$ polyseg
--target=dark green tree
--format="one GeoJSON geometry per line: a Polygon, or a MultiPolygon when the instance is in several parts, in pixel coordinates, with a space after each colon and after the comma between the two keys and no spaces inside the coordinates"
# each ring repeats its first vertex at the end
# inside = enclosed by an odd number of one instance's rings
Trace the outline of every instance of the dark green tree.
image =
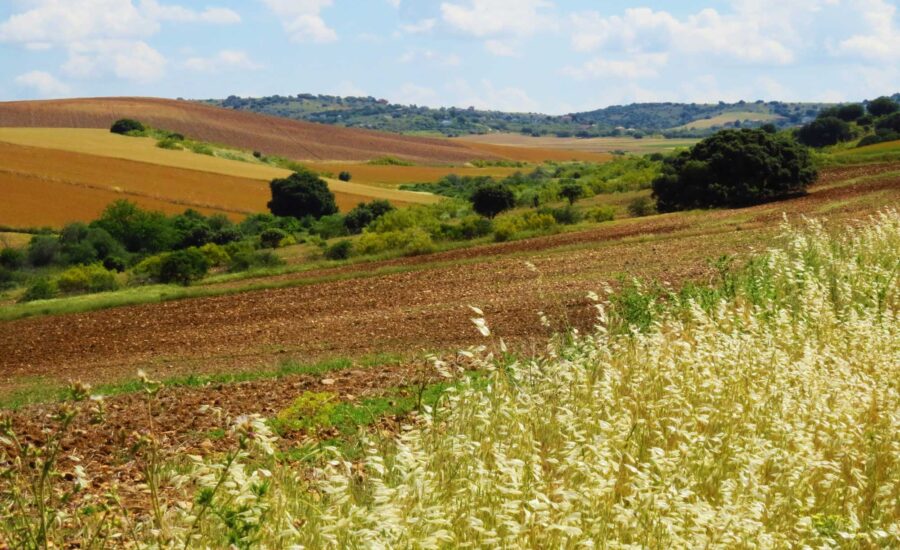
{"type": "Polygon", "coordinates": [[[853,122],[864,116],[866,112],[865,108],[860,104],[849,104],[847,105],[843,105],[838,108],[836,112],[836,117],[846,122],[853,122]]]}
{"type": "Polygon", "coordinates": [[[876,124],[876,129],[880,131],[885,131],[900,132],[900,111],[881,118],[876,124]]]}
{"type": "Polygon", "coordinates": [[[352,177],[351,173],[347,171],[341,171],[339,175],[339,180],[342,181],[347,182],[351,181],[352,177]]]}
{"type": "Polygon", "coordinates": [[[289,216],[299,218],[311,217],[315,219],[338,212],[334,195],[329,189],[326,182],[312,171],[297,172],[286,178],[273,180],[270,184],[272,199],[267,205],[274,216],[289,216]]]}
{"type": "Polygon", "coordinates": [[[572,181],[570,181],[563,184],[559,191],[559,196],[568,200],[569,204],[572,205],[579,199],[585,195],[584,187],[572,181]]]}
{"type": "Polygon", "coordinates": [[[875,117],[880,117],[892,114],[900,110],[900,105],[888,97],[882,96],[868,103],[867,108],[869,113],[875,117]]]}
{"type": "Polygon", "coordinates": [[[740,207],[777,199],[801,193],[816,179],[817,173],[807,148],[787,137],[769,134],[761,130],[725,130],[700,142],[690,150],[668,158],[663,162],[662,173],[653,183],[653,193],[660,212],[709,207],[740,207]]]}
{"type": "Polygon", "coordinates": [[[95,227],[103,229],[124,246],[130,253],[156,253],[173,249],[177,244],[179,236],[170,219],[160,212],[153,212],[143,210],[133,203],[126,200],[118,200],[109,205],[101,215],[99,219],[91,223],[91,227],[95,227]]]}
{"type": "Polygon", "coordinates": [[[478,187],[472,194],[470,199],[475,212],[490,219],[494,218],[498,214],[515,206],[515,196],[512,190],[507,186],[501,183],[490,183],[478,187]]]}
{"type": "Polygon", "coordinates": [[[349,212],[348,212],[343,221],[345,227],[350,234],[356,234],[361,233],[364,228],[385,214],[395,209],[387,200],[376,199],[368,203],[361,203],[349,212]]]}
{"type": "Polygon", "coordinates": [[[133,131],[137,132],[141,132],[145,131],[145,126],[139,121],[132,119],[121,119],[114,122],[110,129],[111,133],[122,134],[126,134],[133,131]]]}
{"type": "Polygon", "coordinates": [[[161,262],[160,277],[161,282],[166,283],[175,283],[187,286],[192,282],[200,279],[205,276],[209,269],[209,265],[204,254],[195,248],[187,248],[189,249],[179,250],[165,256],[161,262]]]}
{"type": "Polygon", "coordinates": [[[827,117],[819,118],[804,126],[798,132],[798,138],[801,143],[813,147],[823,147],[832,145],[852,139],[852,133],[847,122],[836,117],[827,117]]]}

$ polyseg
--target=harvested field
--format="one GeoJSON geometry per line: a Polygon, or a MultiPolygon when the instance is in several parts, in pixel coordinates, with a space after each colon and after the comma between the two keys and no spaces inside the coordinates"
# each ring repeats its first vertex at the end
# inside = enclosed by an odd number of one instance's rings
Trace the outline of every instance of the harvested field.
{"type": "Polygon", "coordinates": [[[676,214],[616,222],[585,231],[337,269],[359,273],[359,278],[322,282],[311,280],[333,270],[288,275],[298,286],[52,317],[26,319],[0,324],[1,389],[9,393],[36,376],[45,386],[76,377],[95,382],[128,379],[139,366],[159,376],[225,370],[251,370],[291,356],[303,362],[330,356],[354,356],[371,352],[454,349],[474,341],[465,305],[482,305],[497,335],[522,345],[547,336],[535,313],[544,310],[569,326],[588,327],[592,319],[583,294],[622,274],[671,282],[701,278],[712,273],[705,260],[729,253],[740,254],[766,246],[776,232],[782,213],[817,215],[825,208],[832,219],[864,217],[885,204],[896,204],[900,197],[899,165],[845,167],[824,173],[821,185],[804,198],[739,210],[676,214]],[[372,277],[367,275],[384,265],[404,266],[409,269],[372,277]],[[538,274],[525,267],[526,260],[537,266],[538,274]]]}
{"type": "Polygon", "coordinates": [[[352,176],[352,182],[391,188],[408,183],[426,183],[435,182],[450,174],[455,174],[461,176],[488,176],[498,178],[502,178],[517,172],[526,172],[534,169],[530,167],[488,167],[482,168],[471,166],[387,166],[349,163],[307,162],[306,166],[320,173],[329,172],[336,175],[343,171],[349,171],[352,176]]]}
{"type": "Polygon", "coordinates": [[[748,120],[752,121],[765,122],[780,120],[781,116],[769,113],[763,113],[748,111],[737,111],[722,114],[714,117],[703,119],[699,119],[678,127],[674,129],[707,129],[720,126],[738,121],[743,121],[748,120]]]}
{"type": "Polygon", "coordinates": [[[549,161],[555,161],[559,162],[572,161],[605,162],[611,160],[612,156],[607,153],[581,149],[571,149],[567,147],[521,146],[513,146],[505,144],[496,144],[473,140],[468,145],[473,149],[508,160],[538,163],[549,161]]]}
{"type": "Polygon", "coordinates": [[[474,147],[483,147],[491,145],[552,150],[562,150],[589,153],[608,153],[618,151],[639,154],[670,151],[677,148],[688,147],[699,141],[695,139],[671,139],[646,137],[642,139],[635,139],[631,137],[576,138],[538,137],[525,136],[520,134],[508,134],[499,133],[491,134],[467,136],[455,139],[469,144],[474,147]]]}
{"type": "Polygon", "coordinates": [[[18,248],[26,246],[32,237],[33,235],[29,233],[7,232],[0,232],[0,248],[10,247],[11,248],[18,248]]]}
{"type": "MultiPolygon", "coordinates": [[[[133,200],[145,207],[170,213],[180,212],[189,207],[204,211],[225,213],[236,219],[250,213],[264,212],[270,196],[267,180],[288,175],[289,171],[276,168],[205,156],[183,151],[170,151],[157,148],[150,139],[121,137],[99,130],[26,130],[0,129],[0,178],[8,198],[0,206],[0,224],[18,227],[51,226],[57,227],[69,221],[88,221],[96,217],[108,203],[121,198],[133,200]],[[53,149],[9,144],[8,140],[31,145],[44,143],[53,149]],[[90,151],[100,151],[110,156],[84,154],[90,151]],[[67,198],[48,201],[49,196],[67,198]]],[[[374,198],[384,198],[399,206],[415,203],[436,202],[439,198],[429,194],[413,193],[329,180],[329,185],[335,193],[339,208],[347,210],[374,198]]]]}
{"type": "Polygon", "coordinates": [[[151,98],[97,98],[62,100],[10,102],[0,103],[0,127],[63,128],[95,128],[108,129],[115,120],[122,118],[135,118],[158,128],[179,132],[194,139],[282,156],[297,160],[336,160],[359,161],[390,155],[421,162],[437,162],[458,163],[485,157],[485,153],[471,150],[463,144],[448,140],[422,138],[322,125],[208,106],[191,102],[151,98]]]}

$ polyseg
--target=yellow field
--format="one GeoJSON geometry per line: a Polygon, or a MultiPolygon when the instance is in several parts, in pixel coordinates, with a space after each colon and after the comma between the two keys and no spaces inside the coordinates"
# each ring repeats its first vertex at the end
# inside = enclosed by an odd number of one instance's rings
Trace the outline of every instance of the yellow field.
{"type": "Polygon", "coordinates": [[[724,113],[715,117],[704,119],[699,119],[684,125],[675,129],[707,129],[719,126],[723,126],[728,123],[747,120],[758,122],[768,122],[781,119],[782,117],[773,114],[743,111],[724,113]]]}
{"type": "MultiPolygon", "coordinates": [[[[0,142],[128,160],[170,167],[265,181],[289,175],[291,171],[270,166],[230,160],[184,151],[167,150],[156,147],[156,140],[149,138],[136,138],[117,135],[101,129],[35,128],[0,128],[0,142]]],[[[387,200],[401,204],[429,204],[439,201],[438,197],[425,193],[418,193],[387,189],[357,183],[328,179],[328,183],[333,192],[387,200]]]]}
{"type": "Polygon", "coordinates": [[[474,136],[467,136],[453,139],[464,141],[468,143],[500,146],[571,151],[585,153],[608,153],[618,151],[639,154],[668,151],[693,145],[698,140],[692,139],[679,139],[651,138],[635,139],[631,137],[576,138],[538,137],[524,136],[520,134],[497,133],[474,136]]]}
{"type": "Polygon", "coordinates": [[[304,162],[303,164],[313,170],[322,173],[329,172],[336,175],[343,171],[349,172],[352,176],[352,182],[375,186],[392,188],[407,183],[426,183],[435,182],[450,174],[455,174],[461,176],[488,176],[498,178],[502,178],[517,172],[533,171],[533,167],[487,167],[481,168],[469,165],[413,166],[370,165],[363,163],[323,162],[304,162]]]}
{"type": "Polygon", "coordinates": [[[6,232],[0,232],[0,248],[18,248],[26,246],[31,239],[32,235],[28,233],[6,232]]]}

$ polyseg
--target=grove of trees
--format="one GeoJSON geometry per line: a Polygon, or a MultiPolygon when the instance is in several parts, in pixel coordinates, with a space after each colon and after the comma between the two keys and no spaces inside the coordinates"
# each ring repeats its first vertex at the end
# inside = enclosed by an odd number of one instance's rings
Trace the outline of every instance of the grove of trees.
{"type": "Polygon", "coordinates": [[[274,216],[288,216],[300,219],[310,217],[315,219],[334,214],[338,212],[334,194],[329,189],[327,183],[316,174],[309,171],[296,172],[285,178],[271,180],[270,185],[272,199],[268,204],[269,209],[274,216]]]}

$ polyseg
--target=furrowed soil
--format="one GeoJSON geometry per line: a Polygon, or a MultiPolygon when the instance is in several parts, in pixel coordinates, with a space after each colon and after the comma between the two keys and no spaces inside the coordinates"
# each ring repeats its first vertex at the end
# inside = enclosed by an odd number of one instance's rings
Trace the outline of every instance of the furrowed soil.
{"type": "MultiPolygon", "coordinates": [[[[494,134],[473,135],[454,138],[454,141],[465,143],[471,147],[482,148],[486,151],[496,150],[500,156],[506,148],[518,148],[540,150],[556,150],[557,154],[566,157],[559,151],[574,152],[585,154],[606,154],[619,151],[641,154],[670,151],[679,148],[688,147],[699,141],[695,139],[674,139],[647,137],[640,139],[629,137],[574,138],[561,138],[550,136],[536,137],[506,133],[492,133],[494,134]]],[[[569,160],[563,158],[554,160],[569,160]]]]}
{"type": "Polygon", "coordinates": [[[178,132],[193,139],[250,150],[257,150],[267,155],[278,155],[297,160],[340,160],[353,161],[368,160],[387,155],[423,162],[459,163],[479,158],[495,158],[490,155],[449,140],[414,137],[316,124],[203,105],[191,102],[152,98],[130,98],[126,97],[38,101],[0,102],[0,127],[63,128],[109,128],[116,119],[133,118],[157,128],[178,132]]]}
{"type": "Polygon", "coordinates": [[[583,295],[620,275],[671,282],[710,276],[706,259],[763,249],[776,231],[783,212],[833,218],[864,217],[884,205],[897,204],[900,193],[899,165],[881,165],[828,170],[812,193],[802,198],[740,210],[665,215],[602,225],[589,230],[501,244],[462,249],[428,256],[362,264],[277,277],[298,286],[0,323],[0,392],[16,391],[28,380],[40,379],[45,386],[76,379],[94,383],[128,379],[140,367],[159,377],[200,372],[250,370],[290,357],[305,363],[322,357],[363,355],[371,352],[455,349],[475,342],[465,306],[472,304],[483,308],[497,335],[526,344],[547,336],[537,320],[537,311],[555,312],[573,326],[587,329],[592,321],[583,295]],[[352,278],[321,282],[321,276],[348,272],[352,278]],[[381,275],[372,273],[386,265],[401,268],[381,275]]]}
{"type": "MultiPolygon", "coordinates": [[[[270,370],[275,363],[291,358],[306,364],[326,356],[357,357],[377,352],[394,351],[409,359],[368,367],[358,364],[348,369],[316,375],[296,375],[250,382],[163,389],[155,403],[152,422],[167,454],[210,453],[228,447],[229,441],[213,434],[238,414],[259,413],[271,418],[304,391],[331,392],[345,403],[383,394],[386,390],[435,380],[422,359],[425,351],[450,352],[487,341],[474,332],[467,304],[482,307],[493,333],[526,355],[543,344],[550,333],[569,327],[587,330],[594,324],[593,307],[584,295],[623,275],[677,285],[685,280],[708,281],[716,277],[707,260],[726,254],[741,256],[765,250],[776,238],[784,211],[792,221],[827,214],[829,222],[860,223],[880,208],[900,203],[900,163],[828,169],[808,196],[741,210],[676,214],[615,222],[589,230],[411,258],[282,276],[299,280],[344,271],[359,272],[361,278],[239,294],[0,323],[0,387],[5,394],[34,385],[50,386],[75,379],[96,383],[130,379],[139,367],[158,377],[198,373],[270,370]],[[408,267],[410,271],[366,277],[372,271],[388,265],[408,267]],[[553,324],[549,329],[539,323],[538,311],[545,312],[553,324]]],[[[138,469],[127,453],[135,433],[143,433],[151,423],[144,395],[137,393],[108,398],[106,423],[94,427],[83,418],[65,444],[65,454],[79,456],[98,493],[118,483],[127,500],[140,501],[138,469]]],[[[53,405],[32,405],[11,413],[17,431],[38,443],[53,405]]],[[[302,441],[302,434],[292,434],[281,443],[288,447],[302,441]]],[[[384,419],[380,429],[392,429],[396,420],[384,419]]]]}

